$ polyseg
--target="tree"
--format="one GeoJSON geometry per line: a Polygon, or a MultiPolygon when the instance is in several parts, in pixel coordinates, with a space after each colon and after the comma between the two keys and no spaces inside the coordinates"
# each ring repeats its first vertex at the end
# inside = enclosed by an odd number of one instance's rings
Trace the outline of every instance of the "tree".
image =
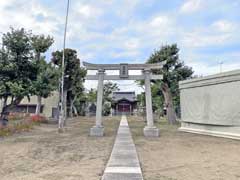
{"type": "Polygon", "coordinates": [[[31,44],[35,54],[35,58],[37,66],[38,71],[37,74],[37,80],[34,84],[35,93],[33,94],[37,95],[37,105],[35,114],[39,115],[40,114],[41,102],[42,97],[47,98],[51,93],[51,92],[57,88],[56,79],[57,74],[55,70],[51,65],[52,64],[48,64],[43,60],[45,59],[41,59],[41,53],[45,53],[53,43],[54,42],[53,38],[49,36],[45,37],[44,35],[33,35],[31,38],[31,44]]]}
{"type": "Polygon", "coordinates": [[[38,70],[37,74],[37,78],[33,83],[34,95],[37,95],[37,105],[35,114],[40,115],[41,103],[42,98],[46,98],[50,96],[54,90],[56,90],[58,86],[58,80],[59,74],[56,68],[51,65],[53,64],[49,63],[47,63],[43,58],[37,62],[37,66],[38,70]]]}
{"type": "Polygon", "coordinates": [[[109,81],[105,83],[104,82],[103,91],[103,113],[104,115],[108,115],[112,112],[110,112],[111,110],[112,98],[111,96],[114,91],[119,91],[118,85],[115,83],[113,83],[109,81]]]}
{"type": "Polygon", "coordinates": [[[46,38],[44,35],[33,35],[31,38],[31,44],[34,51],[35,52],[36,60],[39,61],[41,57],[41,53],[45,53],[50,47],[54,42],[54,39],[48,35],[46,38]]]}
{"type": "Polygon", "coordinates": [[[178,83],[179,81],[184,80],[191,77],[193,73],[193,69],[189,67],[184,64],[184,62],[179,60],[179,50],[176,44],[172,44],[174,45],[170,45],[162,46],[159,50],[155,50],[148,60],[147,59],[147,63],[156,63],[161,62],[166,60],[166,63],[161,70],[156,70],[152,71],[155,73],[159,73],[163,74],[163,80],[156,80],[152,81],[153,83],[154,84],[158,86],[162,93],[164,98],[164,102],[167,109],[167,118],[170,124],[172,124],[176,123],[176,115],[175,111],[174,106],[179,105],[180,101],[179,100],[179,92],[178,83]]]}
{"type": "Polygon", "coordinates": [[[109,81],[105,83],[104,82],[103,91],[103,100],[104,102],[108,101],[111,102],[112,100],[111,96],[114,91],[119,91],[119,88],[117,84],[115,83],[113,83],[109,81]]]}
{"type": "Polygon", "coordinates": [[[89,92],[87,94],[87,101],[91,103],[95,103],[97,100],[97,90],[92,88],[91,88],[89,92]]]}
{"type": "MultiPolygon", "coordinates": [[[[65,49],[65,68],[64,72],[65,76],[64,81],[64,99],[65,108],[64,106],[65,111],[67,111],[67,107],[69,104],[69,115],[72,116],[72,112],[76,113],[76,111],[74,105],[75,101],[81,97],[84,91],[83,82],[84,82],[84,78],[86,74],[86,70],[80,67],[80,60],[77,56],[77,51],[72,49],[65,49]]],[[[52,53],[52,62],[56,65],[61,69],[62,65],[62,51],[57,51],[52,53]]]]}
{"type": "MultiPolygon", "coordinates": [[[[145,105],[145,94],[143,91],[141,94],[137,94],[137,99],[139,108],[140,107],[144,107],[145,105]]],[[[138,83],[138,82],[137,81],[137,83],[138,83]]]]}
{"type": "Polygon", "coordinates": [[[161,115],[163,114],[164,102],[163,94],[159,87],[160,87],[160,84],[156,82],[157,83],[153,83],[151,87],[152,96],[153,98],[152,97],[153,110],[154,112],[158,112],[160,116],[161,115]]]}
{"type": "Polygon", "coordinates": [[[31,33],[24,30],[23,28],[15,30],[16,29],[11,28],[10,32],[3,34],[2,41],[3,47],[1,51],[0,62],[0,99],[3,99],[4,104],[3,105],[2,114],[13,107],[20,103],[23,98],[26,97],[30,98],[30,96],[33,92],[32,84],[35,79],[36,81],[37,68],[32,56],[32,48],[30,40],[31,33]],[[10,103],[8,103],[8,99],[10,99],[10,103]]]}
{"type": "MultiPolygon", "coordinates": [[[[83,84],[84,82],[84,78],[86,74],[86,71],[82,68],[78,67],[72,77],[72,84],[71,88],[69,88],[68,92],[68,96],[67,96],[69,104],[70,104],[69,115],[71,118],[73,115],[73,111],[75,115],[78,115],[77,109],[74,104],[78,104],[81,105],[81,102],[78,102],[84,99],[85,99],[84,92],[84,88],[83,84]]],[[[81,107],[77,108],[80,109],[81,109],[81,107]]]]}
{"type": "MultiPolygon", "coordinates": [[[[103,91],[103,108],[102,113],[105,115],[109,115],[110,113],[112,101],[112,97],[111,96],[114,91],[118,91],[119,89],[117,84],[115,83],[113,83],[109,81],[105,83],[104,82],[103,91]]],[[[91,104],[96,103],[97,99],[97,90],[91,88],[89,92],[87,94],[87,101],[91,103],[91,104]]]]}

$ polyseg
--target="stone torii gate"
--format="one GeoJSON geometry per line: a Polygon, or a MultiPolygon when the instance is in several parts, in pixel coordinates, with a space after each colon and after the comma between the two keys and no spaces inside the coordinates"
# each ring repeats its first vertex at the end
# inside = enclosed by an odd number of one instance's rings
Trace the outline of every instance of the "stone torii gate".
{"type": "Polygon", "coordinates": [[[104,128],[102,124],[102,110],[103,90],[103,84],[104,80],[145,80],[145,86],[146,108],[146,112],[147,126],[145,126],[144,131],[144,136],[151,137],[155,137],[159,136],[159,129],[154,126],[152,106],[152,100],[150,82],[151,79],[161,79],[164,77],[161,75],[153,75],[150,70],[157,69],[161,69],[166,62],[164,60],[164,62],[153,64],[90,64],[92,63],[83,62],[83,64],[86,68],[88,70],[96,70],[99,72],[95,75],[88,75],[86,76],[86,80],[98,80],[97,99],[96,120],[96,124],[95,126],[91,128],[90,133],[91,136],[103,136],[104,134],[104,128]],[[105,74],[105,70],[117,70],[120,72],[119,75],[107,75],[105,74]],[[129,75],[128,71],[130,70],[142,70],[143,74],[141,75],[129,75]]]}

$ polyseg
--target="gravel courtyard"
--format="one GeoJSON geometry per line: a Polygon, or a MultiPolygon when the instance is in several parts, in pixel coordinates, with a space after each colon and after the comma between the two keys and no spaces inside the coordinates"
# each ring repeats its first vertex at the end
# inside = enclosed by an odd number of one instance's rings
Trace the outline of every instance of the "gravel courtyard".
{"type": "Polygon", "coordinates": [[[89,137],[89,128],[93,126],[94,122],[94,118],[88,119],[90,118],[78,117],[80,118],[75,118],[69,121],[67,132],[58,135],[56,125],[50,125],[42,124],[41,126],[37,126],[30,132],[26,132],[2,139],[0,139],[0,180],[99,180],[102,174],[108,159],[111,152],[117,129],[119,125],[120,117],[109,118],[105,118],[104,121],[105,130],[106,134],[104,138],[89,137]]]}
{"type": "MultiPolygon", "coordinates": [[[[110,117],[104,119],[105,133],[105,137],[89,137],[89,129],[94,123],[94,118],[88,118],[80,117],[69,120],[67,131],[61,135],[57,133],[56,125],[43,124],[30,131],[0,139],[0,180],[98,180],[100,179],[111,152],[117,129],[119,125],[120,117],[110,117]]],[[[240,179],[240,141],[228,139],[185,133],[177,131],[178,126],[169,126],[166,122],[162,121],[155,123],[160,129],[160,138],[147,138],[143,137],[142,130],[145,124],[141,117],[128,117],[129,124],[136,146],[144,177],[145,180],[191,180],[195,179],[202,180],[236,180],[240,179]]]]}
{"type": "Polygon", "coordinates": [[[141,117],[129,117],[129,124],[136,146],[143,171],[144,179],[147,180],[217,180],[240,180],[240,140],[234,140],[194,134],[179,132],[177,130],[178,126],[170,126],[165,122],[157,122],[156,124],[160,129],[160,138],[144,138],[143,135],[142,130],[145,125],[141,117]]]}

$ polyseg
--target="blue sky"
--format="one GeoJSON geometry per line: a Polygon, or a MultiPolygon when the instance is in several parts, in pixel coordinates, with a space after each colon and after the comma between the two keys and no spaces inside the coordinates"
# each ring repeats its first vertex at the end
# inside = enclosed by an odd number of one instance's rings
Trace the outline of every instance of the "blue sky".
{"type": "MultiPolygon", "coordinates": [[[[118,63],[122,62],[133,63],[144,63],[154,50],[165,44],[177,43],[180,50],[180,57],[187,65],[191,66],[197,75],[203,75],[219,73],[219,61],[223,61],[223,70],[226,71],[240,68],[240,15],[239,11],[240,7],[240,0],[173,0],[169,1],[163,0],[71,0],[67,41],[67,47],[77,49],[81,60],[96,63],[118,63]]],[[[51,34],[55,39],[55,45],[48,51],[47,56],[49,58],[52,51],[62,48],[63,37],[63,28],[66,4],[66,0],[0,0],[0,32],[4,32],[8,31],[10,26],[17,27],[24,27],[30,30],[37,34],[51,34]]]]}

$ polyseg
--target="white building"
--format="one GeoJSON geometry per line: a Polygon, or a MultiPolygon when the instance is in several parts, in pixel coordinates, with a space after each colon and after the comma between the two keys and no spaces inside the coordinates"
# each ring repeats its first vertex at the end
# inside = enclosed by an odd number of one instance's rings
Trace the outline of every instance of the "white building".
{"type": "MultiPolygon", "coordinates": [[[[42,114],[47,117],[57,117],[57,115],[58,109],[57,109],[59,98],[59,93],[57,92],[53,92],[52,95],[47,98],[42,98],[42,102],[41,113],[42,114]]],[[[36,109],[37,103],[37,96],[31,96],[30,98],[30,102],[26,97],[22,100],[20,104],[15,107],[11,112],[17,112],[34,114],[36,109]]],[[[3,102],[0,99],[0,111],[2,111],[3,102]]]]}

